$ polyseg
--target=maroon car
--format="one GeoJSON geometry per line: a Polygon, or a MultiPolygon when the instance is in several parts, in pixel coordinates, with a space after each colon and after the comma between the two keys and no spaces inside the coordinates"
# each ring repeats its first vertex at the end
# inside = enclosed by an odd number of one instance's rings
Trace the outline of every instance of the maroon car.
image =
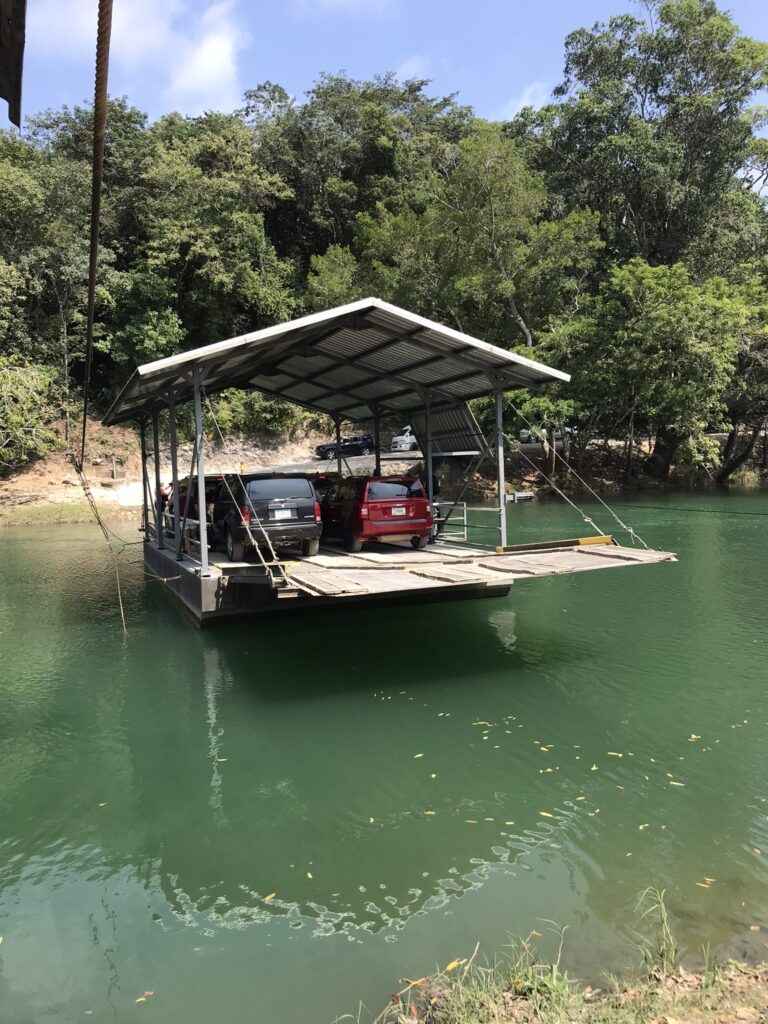
{"type": "Polygon", "coordinates": [[[364,542],[376,539],[401,539],[409,537],[414,548],[422,549],[427,546],[433,523],[432,508],[419,478],[403,476],[387,477],[350,477],[335,483],[322,501],[321,508],[324,537],[339,537],[343,539],[346,549],[351,552],[360,551],[364,542]]]}

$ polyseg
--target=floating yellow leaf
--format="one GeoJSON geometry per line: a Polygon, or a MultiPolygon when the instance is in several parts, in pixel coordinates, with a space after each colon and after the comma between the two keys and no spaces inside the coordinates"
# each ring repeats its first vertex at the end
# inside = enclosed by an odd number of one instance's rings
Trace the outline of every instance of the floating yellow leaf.
{"type": "Polygon", "coordinates": [[[577,802],[578,801],[582,801],[586,800],[586,797],[584,796],[579,796],[575,798],[577,802]]]}
{"type": "Polygon", "coordinates": [[[612,756],[616,757],[621,758],[623,757],[623,753],[622,753],[611,751],[607,752],[608,756],[612,756]]]}
{"type": "Polygon", "coordinates": [[[312,879],[313,877],[312,873],[308,871],[306,873],[307,878],[312,879]]]}
{"type": "Polygon", "coordinates": [[[750,930],[753,932],[757,932],[761,930],[760,926],[758,925],[754,925],[754,924],[750,926],[750,930]]]}
{"type": "Polygon", "coordinates": [[[473,819],[464,819],[465,823],[477,824],[478,822],[477,820],[473,819]]]}
{"type": "Polygon", "coordinates": [[[649,827],[648,823],[644,823],[644,824],[639,825],[639,830],[643,830],[648,828],[649,827]]]}
{"type": "Polygon", "coordinates": [[[429,811],[424,811],[424,814],[428,816],[434,816],[436,812],[431,810],[427,810],[429,811]]]}
{"type": "Polygon", "coordinates": [[[445,969],[446,972],[450,972],[462,964],[466,962],[465,959],[459,959],[450,962],[445,969]]]}
{"type": "Polygon", "coordinates": [[[138,998],[134,1001],[138,1004],[139,1003],[144,1003],[147,1001],[146,997],[142,996],[138,998]]]}
{"type": "Polygon", "coordinates": [[[436,773],[431,773],[431,778],[434,779],[438,776],[437,775],[436,773]]]}
{"type": "Polygon", "coordinates": [[[276,892],[272,892],[264,897],[265,902],[268,902],[275,898],[276,894],[276,892]]]}
{"type": "Polygon", "coordinates": [[[539,814],[544,817],[551,818],[555,817],[554,816],[554,815],[548,812],[540,811],[539,814]]]}
{"type": "Polygon", "coordinates": [[[418,753],[414,755],[414,759],[423,757],[425,755],[422,753],[418,753]]]}
{"type": "Polygon", "coordinates": [[[704,880],[707,882],[712,883],[716,882],[716,879],[712,878],[708,878],[707,876],[704,876],[704,880]]]}
{"type": "Polygon", "coordinates": [[[505,821],[504,824],[508,826],[514,825],[516,823],[513,821],[505,821]]]}
{"type": "Polygon", "coordinates": [[[705,882],[697,882],[694,884],[698,887],[704,888],[706,889],[711,888],[709,884],[705,882]]]}
{"type": "Polygon", "coordinates": [[[670,785],[676,786],[685,788],[685,784],[681,782],[673,780],[670,780],[670,785]]]}

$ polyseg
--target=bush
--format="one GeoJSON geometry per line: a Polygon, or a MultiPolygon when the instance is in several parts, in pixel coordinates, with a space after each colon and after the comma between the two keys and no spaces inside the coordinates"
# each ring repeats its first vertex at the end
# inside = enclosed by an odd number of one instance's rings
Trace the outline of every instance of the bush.
{"type": "Polygon", "coordinates": [[[7,474],[31,459],[42,457],[59,447],[60,439],[53,428],[52,421],[58,397],[54,371],[38,365],[23,365],[12,360],[0,358],[0,473],[7,474]]]}

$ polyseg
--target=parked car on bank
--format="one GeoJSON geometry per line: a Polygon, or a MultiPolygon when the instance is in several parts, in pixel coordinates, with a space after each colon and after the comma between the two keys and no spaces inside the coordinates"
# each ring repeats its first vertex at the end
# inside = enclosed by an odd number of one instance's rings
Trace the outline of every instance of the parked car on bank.
{"type": "Polygon", "coordinates": [[[227,475],[221,479],[213,499],[212,522],[213,539],[217,546],[224,547],[230,561],[242,561],[249,552],[253,552],[254,546],[267,547],[266,534],[273,547],[300,547],[305,556],[317,554],[322,530],[320,507],[313,484],[305,474],[261,474],[227,475]]]}
{"type": "MultiPolygon", "coordinates": [[[[527,427],[520,430],[519,435],[519,441],[523,444],[541,443],[546,429],[544,423],[534,427],[527,427]]],[[[577,435],[578,431],[576,427],[572,426],[565,426],[565,434],[572,439],[577,435]]],[[[561,428],[557,427],[554,433],[555,441],[562,441],[563,437],[563,433],[561,428]]]]}
{"type": "Polygon", "coordinates": [[[409,536],[414,549],[422,549],[427,546],[433,523],[433,511],[419,478],[404,476],[385,477],[352,477],[339,481],[328,492],[321,505],[323,536],[342,538],[347,551],[359,552],[364,542],[375,539],[402,539],[409,536]]]}
{"type": "Polygon", "coordinates": [[[404,427],[393,436],[391,440],[391,452],[411,451],[415,451],[419,449],[419,444],[414,431],[412,427],[409,425],[404,427]]]}
{"type": "MultiPolygon", "coordinates": [[[[341,455],[346,456],[363,456],[373,454],[375,446],[374,440],[371,434],[360,433],[341,437],[341,455]]],[[[318,445],[315,450],[316,458],[330,460],[336,458],[336,441],[318,445]]]]}

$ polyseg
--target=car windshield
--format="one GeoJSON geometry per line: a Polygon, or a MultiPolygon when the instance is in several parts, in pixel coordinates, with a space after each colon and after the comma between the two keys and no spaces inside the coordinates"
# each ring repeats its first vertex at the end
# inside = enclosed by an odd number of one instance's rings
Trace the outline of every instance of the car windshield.
{"type": "Polygon", "coordinates": [[[399,437],[407,435],[410,431],[410,427],[404,427],[395,435],[399,437]]]}
{"type": "Polygon", "coordinates": [[[250,499],[267,500],[282,498],[314,498],[314,490],[309,480],[305,478],[297,478],[286,477],[282,478],[275,478],[251,480],[247,482],[247,489],[250,499]]]}
{"type": "Polygon", "coordinates": [[[380,500],[410,498],[421,498],[425,497],[423,488],[419,480],[380,480],[370,481],[368,485],[368,500],[380,500]]]}

